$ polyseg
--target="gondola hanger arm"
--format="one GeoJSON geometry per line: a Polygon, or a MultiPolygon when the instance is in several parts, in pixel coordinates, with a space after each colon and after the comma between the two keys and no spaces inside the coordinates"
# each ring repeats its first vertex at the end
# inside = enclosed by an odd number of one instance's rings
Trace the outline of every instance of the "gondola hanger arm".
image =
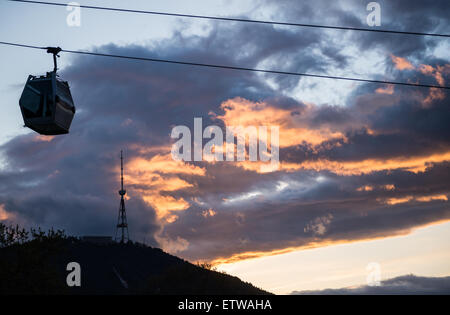
{"type": "Polygon", "coordinates": [[[53,54],[54,67],[54,71],[56,75],[57,67],[57,61],[56,57],[61,57],[58,54],[63,50],[59,47],[46,47],[47,51],[47,53],[49,53],[53,54]]]}

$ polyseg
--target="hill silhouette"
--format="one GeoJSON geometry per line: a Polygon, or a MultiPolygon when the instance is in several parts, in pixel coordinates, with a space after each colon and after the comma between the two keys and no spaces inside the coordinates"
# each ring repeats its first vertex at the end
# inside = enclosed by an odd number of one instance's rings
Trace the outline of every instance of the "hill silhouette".
{"type": "Polygon", "coordinates": [[[269,293],[242,281],[236,277],[208,269],[208,265],[195,265],[172,255],[166,253],[159,249],[132,242],[126,244],[112,243],[102,245],[84,241],[77,238],[64,236],[64,232],[51,230],[45,233],[40,230],[32,230],[28,232],[17,227],[6,227],[0,223],[0,294],[190,294],[194,295],[211,294],[233,294],[256,295],[269,293]],[[69,287],[66,283],[66,278],[69,273],[66,269],[68,262],[76,262],[80,264],[81,270],[81,287],[69,287]]]}

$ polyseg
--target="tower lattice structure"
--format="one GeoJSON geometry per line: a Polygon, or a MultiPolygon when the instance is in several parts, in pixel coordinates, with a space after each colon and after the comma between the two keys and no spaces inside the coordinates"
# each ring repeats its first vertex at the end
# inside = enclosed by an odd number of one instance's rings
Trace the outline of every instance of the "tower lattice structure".
{"type": "Polygon", "coordinates": [[[125,204],[124,197],[126,193],[126,190],[124,189],[123,170],[123,154],[121,150],[121,157],[120,155],[121,163],[121,188],[118,193],[121,196],[118,217],[118,222],[116,226],[116,233],[115,237],[116,241],[120,241],[120,243],[125,243],[129,241],[129,237],[128,226],[127,222],[125,204]]]}

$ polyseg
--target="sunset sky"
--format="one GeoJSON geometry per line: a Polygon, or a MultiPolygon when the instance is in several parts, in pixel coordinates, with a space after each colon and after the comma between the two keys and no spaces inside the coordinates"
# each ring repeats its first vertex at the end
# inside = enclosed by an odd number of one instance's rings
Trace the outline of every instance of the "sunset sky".
{"type": "MultiPolygon", "coordinates": [[[[120,150],[124,150],[126,205],[131,239],[154,246],[191,261],[210,261],[227,272],[275,293],[365,285],[368,263],[380,263],[382,280],[408,274],[430,277],[450,276],[450,106],[448,90],[353,82],[145,62],[60,53],[59,64],[62,79],[69,81],[77,110],[69,136],[44,137],[24,128],[18,102],[27,76],[52,70],[52,59],[44,51],[0,46],[0,108],[0,221],[28,226],[55,227],[74,235],[114,235],[119,199],[120,150]],[[202,117],[204,126],[279,126],[280,168],[264,167],[263,162],[175,162],[171,155],[171,128],[181,124],[193,129],[194,117],[202,117]]],[[[450,82],[450,40],[446,38],[332,30],[177,18],[81,9],[81,27],[67,27],[65,8],[0,1],[0,40],[40,46],[59,46],[68,50],[85,50],[122,55],[168,59],[233,66],[448,86],[450,82]]],[[[228,16],[300,23],[366,27],[367,1],[126,1],[98,1],[94,5],[181,13],[228,16]]],[[[448,1],[380,1],[382,29],[450,34],[448,1]]]]}

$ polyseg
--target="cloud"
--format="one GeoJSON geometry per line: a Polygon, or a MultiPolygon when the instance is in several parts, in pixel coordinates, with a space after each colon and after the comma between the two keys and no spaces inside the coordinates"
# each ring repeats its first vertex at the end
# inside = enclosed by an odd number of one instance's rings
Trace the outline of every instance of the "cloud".
{"type": "Polygon", "coordinates": [[[450,277],[423,277],[412,275],[406,275],[382,281],[380,286],[362,286],[354,288],[329,289],[314,291],[295,291],[290,294],[297,295],[406,295],[446,295],[450,294],[450,277]]]}
{"type": "Polygon", "coordinates": [[[415,196],[408,196],[397,198],[389,198],[383,201],[386,203],[390,205],[394,205],[409,202],[413,200],[421,202],[429,202],[435,200],[449,201],[446,195],[444,194],[440,194],[442,195],[435,195],[415,196]]]}
{"type": "Polygon", "coordinates": [[[317,145],[329,140],[343,138],[343,136],[340,132],[331,130],[322,124],[321,126],[314,128],[309,127],[309,122],[314,116],[315,106],[302,105],[291,108],[280,108],[267,102],[254,102],[241,98],[233,98],[221,104],[221,108],[225,113],[222,115],[217,115],[216,118],[224,122],[225,126],[241,126],[245,127],[252,126],[277,126],[280,128],[279,141],[279,147],[288,147],[305,143],[313,145],[317,145]]]}
{"type": "Polygon", "coordinates": [[[217,214],[212,208],[205,210],[201,213],[204,218],[211,217],[212,217],[217,214]]]}
{"type": "Polygon", "coordinates": [[[388,85],[384,88],[380,88],[376,89],[376,93],[382,94],[386,94],[391,95],[394,93],[394,85],[388,85]]]}
{"type": "Polygon", "coordinates": [[[411,70],[416,68],[406,59],[392,55],[391,54],[392,61],[394,64],[396,69],[401,70],[411,70]]]}
{"type": "Polygon", "coordinates": [[[319,235],[320,236],[325,234],[327,229],[327,227],[331,222],[333,218],[332,214],[328,214],[328,215],[320,217],[317,218],[308,223],[304,229],[305,234],[306,233],[311,232],[315,235],[319,235]]]}
{"type": "Polygon", "coordinates": [[[161,155],[157,154],[148,160],[141,157],[137,157],[132,159],[126,163],[127,171],[125,178],[128,184],[133,190],[133,194],[145,202],[156,211],[156,215],[158,219],[173,222],[177,217],[173,212],[186,210],[189,206],[189,203],[181,197],[177,198],[167,193],[193,187],[193,185],[179,177],[183,175],[200,176],[205,175],[205,170],[196,166],[173,160],[170,154],[161,155]]]}
{"type": "Polygon", "coordinates": [[[12,215],[6,211],[5,206],[2,204],[0,204],[0,221],[5,221],[13,219],[13,215],[12,215]]]}

